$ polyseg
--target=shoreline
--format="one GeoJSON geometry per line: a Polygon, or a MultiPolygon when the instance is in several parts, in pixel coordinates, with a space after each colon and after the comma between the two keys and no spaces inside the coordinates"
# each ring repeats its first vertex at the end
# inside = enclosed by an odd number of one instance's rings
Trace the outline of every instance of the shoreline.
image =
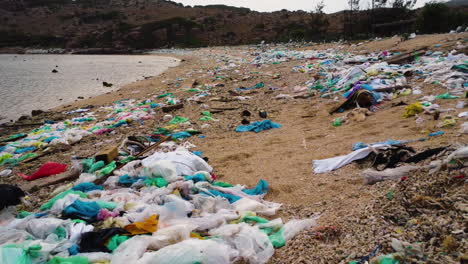
{"type": "MultiPolygon", "coordinates": [[[[5,62],[8,62],[11,67],[21,67],[16,61],[37,60],[44,63],[37,63],[29,69],[36,73],[30,78],[35,83],[40,80],[39,84],[30,90],[33,95],[36,90],[42,90],[46,89],[46,94],[53,96],[45,103],[44,95],[36,97],[32,95],[26,96],[23,91],[14,93],[21,98],[31,98],[29,99],[21,99],[21,101],[41,102],[30,106],[25,105],[17,109],[16,113],[7,110],[0,125],[12,125],[19,121],[29,119],[36,114],[33,112],[53,112],[68,105],[84,105],[81,102],[97,97],[102,98],[120,91],[129,85],[154,78],[172,68],[180,65],[181,59],[177,58],[168,54],[118,55],[111,55],[45,54],[0,54],[0,56],[5,56],[5,62]],[[51,75],[52,80],[42,78],[36,74],[46,70],[50,63],[54,63],[57,59],[59,66],[64,66],[65,74],[61,76],[62,70],[59,69],[59,75],[51,75]],[[70,64],[64,63],[69,60],[74,61],[86,60],[96,71],[92,71],[84,67],[74,68],[75,63],[70,64]],[[117,69],[117,73],[110,70],[99,70],[107,65],[103,65],[108,61],[115,61],[121,65],[117,69]],[[124,75],[126,67],[132,67],[132,61],[138,62],[138,63],[145,62],[146,66],[132,70],[130,75],[124,75]],[[84,83],[75,83],[71,86],[60,88],[67,83],[63,80],[68,77],[75,81],[83,79],[84,83]],[[105,88],[104,81],[111,83],[111,86],[105,88]],[[101,59],[96,57],[96,63],[93,56],[105,56],[101,59]],[[89,81],[88,78],[93,79],[97,77],[96,81],[89,81]],[[79,56],[87,56],[80,60],[79,56]],[[73,75],[74,69],[78,75],[73,75]],[[62,55],[72,57],[59,57],[62,55]],[[132,59],[132,55],[137,57],[132,59]],[[64,92],[69,90],[71,93],[64,92]],[[48,56],[43,59],[42,56],[48,56]],[[73,87],[71,91],[69,87],[73,87]]],[[[20,87],[28,87],[29,81],[16,84],[20,87]]],[[[12,89],[11,83],[5,83],[6,92],[12,89]]],[[[8,68],[5,68],[6,72],[14,78],[19,77],[9,72],[8,68]]],[[[110,65],[110,69],[115,69],[110,65]]]]}
{"type": "Polygon", "coordinates": [[[161,54],[144,54],[150,56],[164,57],[178,60],[178,65],[169,67],[161,73],[143,80],[138,80],[127,84],[117,89],[98,95],[83,99],[70,103],[65,103],[56,107],[51,108],[47,111],[67,111],[77,109],[86,106],[93,105],[93,107],[102,106],[113,102],[117,100],[126,99],[135,99],[146,93],[150,92],[152,87],[149,87],[149,85],[154,85],[154,82],[158,81],[160,77],[165,76],[170,73],[174,71],[179,69],[184,61],[188,59],[186,56],[181,56],[173,55],[169,56],[161,54]],[[136,94],[135,89],[140,89],[136,94]],[[131,96],[132,98],[127,97],[131,96]]]}

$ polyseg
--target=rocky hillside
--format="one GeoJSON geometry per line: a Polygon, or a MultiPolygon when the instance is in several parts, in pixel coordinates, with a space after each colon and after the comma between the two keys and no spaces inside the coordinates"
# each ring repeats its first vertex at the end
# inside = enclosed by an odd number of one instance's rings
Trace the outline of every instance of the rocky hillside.
{"type": "Polygon", "coordinates": [[[182,46],[188,47],[196,46],[257,43],[263,40],[270,41],[286,41],[292,38],[322,38],[326,29],[329,32],[340,32],[340,23],[332,23],[328,26],[322,15],[312,14],[305,12],[293,12],[283,11],[271,13],[254,12],[248,9],[223,6],[189,7],[167,1],[153,0],[8,0],[0,0],[0,47],[26,46],[33,47],[59,47],[72,49],[81,48],[108,48],[122,50],[182,46]]]}
{"type": "Polygon", "coordinates": [[[382,9],[374,14],[364,10],[351,16],[347,11],[328,15],[301,11],[291,12],[285,10],[271,13],[262,13],[243,8],[238,8],[220,5],[188,7],[170,1],[160,0],[0,0],[0,49],[15,47],[30,47],[47,48],[54,47],[77,50],[84,52],[114,53],[135,50],[171,47],[195,47],[219,45],[232,45],[258,43],[264,40],[268,42],[295,40],[336,40],[343,37],[366,38],[373,29],[374,33],[390,35],[404,31],[413,32],[414,11],[407,12],[391,9],[382,9]],[[403,26],[390,28],[386,27],[374,30],[370,25],[412,19],[403,26]]]}

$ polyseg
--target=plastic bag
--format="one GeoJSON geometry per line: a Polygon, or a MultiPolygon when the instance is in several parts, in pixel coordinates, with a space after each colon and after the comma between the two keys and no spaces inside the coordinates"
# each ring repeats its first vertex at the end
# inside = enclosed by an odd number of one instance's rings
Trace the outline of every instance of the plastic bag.
{"type": "Polygon", "coordinates": [[[209,231],[210,235],[219,237],[233,248],[237,249],[239,252],[239,256],[250,263],[266,263],[270,259],[274,252],[274,248],[267,235],[256,227],[253,227],[245,223],[238,224],[234,224],[224,225],[216,229],[209,231]]]}
{"type": "Polygon", "coordinates": [[[6,169],[4,171],[3,169],[0,173],[0,177],[4,177],[9,176],[12,172],[12,170],[6,169]]]}
{"type": "Polygon", "coordinates": [[[68,230],[69,238],[68,236],[69,241],[73,243],[77,243],[80,239],[82,234],[88,232],[90,232],[94,230],[94,226],[85,224],[86,223],[74,223],[72,224],[67,226],[68,230]]]}
{"type": "Polygon", "coordinates": [[[185,240],[190,238],[191,231],[193,231],[196,226],[191,224],[185,224],[175,225],[166,228],[160,229],[154,233],[150,240],[149,247],[152,250],[158,250],[165,247],[185,240]]]}
{"type": "Polygon", "coordinates": [[[119,176],[121,176],[126,175],[134,177],[137,176],[141,176],[141,168],[137,168],[141,166],[141,160],[135,160],[130,162],[129,162],[124,166],[121,169],[114,171],[114,175],[119,176]]]}
{"type": "Polygon", "coordinates": [[[9,245],[4,245],[0,247],[0,263],[5,264],[32,264],[35,258],[39,257],[40,253],[41,247],[40,245],[33,245],[29,247],[28,245],[12,244],[7,244],[9,245]]]}
{"type": "Polygon", "coordinates": [[[286,241],[292,238],[298,233],[304,229],[309,228],[313,226],[316,226],[317,224],[315,219],[306,219],[302,220],[292,220],[287,223],[277,232],[269,236],[270,241],[271,241],[275,248],[283,247],[286,243],[286,241]]]}
{"type": "Polygon", "coordinates": [[[88,264],[89,262],[87,258],[82,256],[74,256],[66,258],[55,256],[57,257],[54,257],[47,262],[47,264],[88,264]]]}
{"type": "Polygon", "coordinates": [[[65,220],[53,218],[39,218],[35,219],[29,219],[31,220],[25,222],[25,226],[24,227],[27,232],[37,239],[45,239],[50,235],[54,233],[59,227],[63,227],[69,223],[70,223],[69,220],[65,220]]]}
{"type": "Polygon", "coordinates": [[[50,212],[57,215],[61,213],[65,208],[72,204],[78,199],[80,198],[80,196],[76,194],[70,193],[68,194],[62,198],[56,201],[50,209],[50,212]]]}
{"type": "Polygon", "coordinates": [[[239,200],[232,204],[236,210],[240,212],[244,211],[248,211],[255,212],[262,215],[266,215],[270,216],[276,214],[276,211],[280,208],[281,204],[266,201],[260,202],[251,199],[245,198],[243,198],[239,200]]]}
{"type": "Polygon", "coordinates": [[[158,216],[156,214],[140,222],[136,222],[126,226],[125,229],[127,231],[133,235],[137,235],[144,234],[152,233],[156,231],[158,226],[158,219],[157,221],[158,216]]]}
{"type": "Polygon", "coordinates": [[[147,168],[152,167],[153,163],[159,160],[169,160],[175,165],[178,176],[193,175],[199,171],[205,171],[210,172],[213,170],[212,167],[207,164],[206,161],[194,154],[186,150],[182,150],[178,149],[177,151],[169,152],[168,153],[162,152],[157,152],[142,161],[142,165],[147,168]]]}
{"type": "Polygon", "coordinates": [[[145,252],[150,242],[148,238],[151,238],[147,236],[135,236],[122,243],[113,253],[111,260],[111,264],[124,264],[135,263],[145,252]]]}
{"type": "Polygon", "coordinates": [[[382,170],[384,171],[379,171],[372,169],[367,169],[362,172],[362,175],[364,179],[365,184],[373,184],[381,181],[390,180],[396,180],[408,175],[410,172],[416,170],[420,168],[419,166],[413,166],[409,165],[407,166],[403,166],[395,168],[388,169],[382,170]]]}
{"type": "Polygon", "coordinates": [[[30,181],[40,178],[49,176],[59,174],[65,171],[66,171],[67,165],[53,162],[46,162],[45,164],[40,167],[37,171],[32,174],[28,176],[20,173],[17,173],[24,179],[30,181]]]}
{"type": "Polygon", "coordinates": [[[159,223],[158,228],[164,228],[173,224],[174,221],[188,218],[188,214],[193,211],[194,208],[192,204],[174,195],[168,195],[165,200],[168,201],[158,209],[159,215],[159,223]]]}
{"type": "Polygon", "coordinates": [[[167,182],[172,182],[178,179],[176,168],[174,164],[171,161],[167,160],[159,160],[147,165],[143,171],[142,175],[145,176],[153,178],[156,177],[160,177],[164,178],[167,182]]]}
{"type": "Polygon", "coordinates": [[[22,200],[22,197],[26,196],[26,195],[22,189],[17,186],[8,184],[0,184],[0,210],[1,210],[6,207],[10,206],[14,206],[20,204],[22,200]]]}
{"type": "Polygon", "coordinates": [[[0,227],[0,244],[15,243],[21,243],[27,239],[32,237],[29,233],[23,230],[19,230],[11,228],[4,227],[0,227]]]}
{"type": "Polygon", "coordinates": [[[112,255],[108,253],[100,252],[95,252],[91,253],[80,253],[75,256],[79,256],[86,257],[89,261],[91,263],[110,263],[111,257],[112,255]]]}
{"type": "Polygon", "coordinates": [[[460,133],[464,134],[468,134],[468,122],[464,122],[461,126],[460,131],[460,133]]]}
{"type": "Polygon", "coordinates": [[[75,182],[76,186],[77,185],[81,183],[88,182],[92,182],[97,179],[97,176],[95,174],[85,173],[81,173],[79,177],[75,182]]]}
{"type": "Polygon", "coordinates": [[[190,239],[173,245],[165,247],[155,252],[145,253],[143,256],[136,264],[151,264],[155,263],[162,264],[190,264],[194,263],[215,264],[231,263],[237,255],[237,252],[228,246],[227,245],[210,240],[202,240],[190,239]]]}
{"type": "Polygon", "coordinates": [[[378,144],[368,147],[359,149],[352,152],[346,155],[339,156],[331,158],[319,160],[313,160],[313,168],[315,173],[323,173],[335,170],[344,166],[356,160],[362,159],[366,157],[375,150],[382,149],[388,147],[388,145],[382,144],[378,144]]]}
{"type": "Polygon", "coordinates": [[[229,209],[233,208],[232,206],[227,200],[220,197],[213,197],[199,194],[197,195],[193,195],[192,198],[192,202],[194,205],[195,209],[199,210],[205,213],[215,213],[222,209],[229,209]]]}

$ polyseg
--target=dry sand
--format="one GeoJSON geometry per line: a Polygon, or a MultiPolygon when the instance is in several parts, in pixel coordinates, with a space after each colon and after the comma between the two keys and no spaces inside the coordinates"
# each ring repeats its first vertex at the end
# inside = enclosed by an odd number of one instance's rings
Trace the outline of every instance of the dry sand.
{"type": "MultiPolygon", "coordinates": [[[[431,116],[425,117],[426,121],[421,125],[417,125],[414,118],[403,119],[404,106],[391,107],[394,102],[414,103],[416,96],[406,96],[383,104],[378,111],[361,122],[354,122],[338,127],[332,127],[333,120],[340,115],[329,115],[328,110],[336,104],[331,100],[314,97],[306,99],[280,100],[273,99],[279,92],[262,92],[251,92],[252,99],[244,102],[224,102],[203,100],[210,108],[231,107],[238,109],[214,114],[214,118],[221,120],[204,132],[205,139],[194,137],[189,139],[207,156],[216,173],[223,181],[254,186],[260,178],[269,182],[271,190],[265,199],[284,204],[284,210],[279,214],[286,218],[296,218],[320,214],[319,224],[323,227],[336,227],[331,231],[322,232],[319,238],[314,230],[305,231],[285,247],[277,251],[270,263],[337,263],[351,260],[353,256],[367,255],[380,243],[384,243],[394,232],[394,227],[379,216],[370,214],[370,208],[390,190],[394,183],[384,183],[370,186],[364,185],[360,173],[364,169],[355,163],[330,173],[316,174],[312,173],[312,160],[332,157],[349,153],[354,142],[377,142],[389,139],[400,140],[410,140],[425,137],[427,133],[439,130],[431,116]],[[265,110],[272,121],[282,124],[282,128],[257,133],[235,133],[234,128],[240,124],[242,110],[249,110],[253,115],[251,121],[259,120],[258,111],[265,110]]],[[[292,61],[275,65],[264,65],[260,67],[248,64],[241,65],[240,73],[231,71],[227,81],[213,81],[212,77],[202,76],[208,69],[218,65],[208,54],[229,54],[235,57],[247,48],[210,48],[198,50],[191,55],[175,56],[184,60],[181,65],[153,78],[128,85],[118,91],[88,99],[55,109],[57,111],[69,110],[88,105],[99,106],[108,104],[118,99],[131,98],[143,99],[166,92],[174,92],[178,99],[191,96],[175,86],[176,78],[181,77],[185,79],[181,87],[190,86],[195,79],[202,84],[224,83],[225,87],[214,88],[212,97],[229,97],[227,91],[242,86],[250,86],[262,81],[267,85],[289,89],[310,79],[313,73],[291,73],[293,65],[303,65],[305,61],[292,61]],[[280,74],[281,78],[273,79],[272,74],[280,74]],[[199,70],[204,73],[192,73],[199,70]],[[240,81],[247,76],[247,80],[240,81]]],[[[118,129],[116,135],[89,136],[69,150],[58,154],[41,158],[34,162],[19,166],[14,170],[28,173],[44,162],[69,160],[71,155],[86,156],[93,155],[104,145],[117,142],[127,135],[151,133],[155,128],[165,126],[162,111],[157,119],[131,129],[118,129]]],[[[451,50],[457,39],[468,38],[466,34],[420,36],[415,39],[400,43],[395,39],[368,42],[358,46],[343,48],[351,51],[401,50],[406,51],[441,44],[441,50],[451,50]]],[[[467,138],[459,135],[458,128],[445,129],[445,135],[421,142],[410,143],[417,150],[423,150],[429,147],[445,146],[456,142],[467,143],[467,138]]],[[[196,103],[186,103],[184,108],[173,113],[196,121],[200,116],[200,105],[196,103]]],[[[38,205],[55,186],[51,186],[31,195],[38,205]]],[[[446,92],[441,87],[434,85],[423,85],[424,94],[440,94],[446,92]]],[[[453,106],[454,100],[438,100],[442,108],[453,106]]],[[[330,48],[332,44],[311,47],[315,49],[330,48]]]]}

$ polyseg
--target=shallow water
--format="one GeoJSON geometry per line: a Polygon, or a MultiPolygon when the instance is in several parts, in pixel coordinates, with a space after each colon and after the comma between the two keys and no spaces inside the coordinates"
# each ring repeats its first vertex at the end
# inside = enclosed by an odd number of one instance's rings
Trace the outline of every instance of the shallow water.
{"type": "Polygon", "coordinates": [[[173,58],[148,55],[10,55],[2,54],[0,58],[0,123],[16,119],[22,115],[29,114],[36,109],[46,110],[63,104],[75,101],[80,96],[86,98],[108,92],[119,88],[126,84],[142,79],[146,76],[156,76],[168,68],[178,64],[178,60],[173,58]],[[102,81],[114,84],[111,88],[103,86],[102,81]],[[51,73],[54,68],[59,73],[51,73]]]}

